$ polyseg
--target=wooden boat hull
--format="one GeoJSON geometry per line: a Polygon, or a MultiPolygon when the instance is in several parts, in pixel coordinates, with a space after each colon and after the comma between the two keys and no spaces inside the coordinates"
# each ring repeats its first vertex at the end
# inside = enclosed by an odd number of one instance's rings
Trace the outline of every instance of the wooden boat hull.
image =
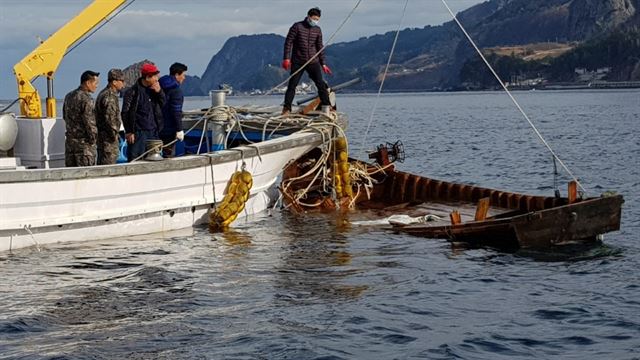
{"type": "Polygon", "coordinates": [[[457,225],[450,224],[441,226],[426,224],[392,227],[397,231],[430,238],[445,238],[452,241],[465,242],[473,245],[512,248],[546,248],[563,245],[595,242],[599,235],[620,229],[621,207],[624,202],[622,195],[617,195],[579,200],[570,204],[567,198],[546,197],[507,192],[499,190],[449,182],[414,175],[399,171],[391,170],[379,184],[378,194],[374,191],[374,196],[382,196],[377,198],[388,204],[432,202],[461,203],[474,204],[483,198],[489,198],[491,207],[503,209],[504,213],[479,221],[467,221],[457,225]]]}
{"type": "MultiPolygon", "coordinates": [[[[351,165],[367,169],[375,184],[369,193],[353,190],[359,194],[354,201],[358,209],[376,209],[387,213],[402,211],[419,217],[429,213],[437,215],[439,220],[409,225],[385,225],[390,230],[430,238],[443,238],[453,242],[463,242],[475,246],[489,246],[512,249],[544,249],[572,244],[586,244],[598,241],[599,235],[620,229],[621,208],[624,201],[622,195],[614,195],[583,199],[570,199],[566,197],[553,197],[530,195],[438,180],[394,170],[394,165],[389,165],[381,172],[380,167],[351,159],[351,165]],[[488,216],[478,219],[476,206],[481,200],[488,205],[488,216]],[[448,220],[452,211],[462,213],[460,222],[448,220]]],[[[285,177],[294,178],[300,174],[292,164],[285,172],[285,177]]],[[[285,195],[284,199],[289,201],[292,209],[310,211],[299,204],[292,204],[292,196],[285,195]]],[[[334,202],[311,198],[306,199],[306,203],[336,204],[334,202]]],[[[308,187],[309,179],[301,179],[292,189],[308,187]]],[[[349,204],[343,198],[338,204],[349,204]]]]}
{"type": "Polygon", "coordinates": [[[473,245],[518,248],[545,248],[562,245],[596,242],[599,234],[620,230],[621,208],[623,200],[621,195],[590,199],[581,202],[550,209],[533,211],[528,213],[504,219],[496,219],[445,226],[425,226],[411,225],[403,227],[395,227],[394,230],[424,237],[439,238],[445,238],[452,241],[465,242],[473,245]]]}

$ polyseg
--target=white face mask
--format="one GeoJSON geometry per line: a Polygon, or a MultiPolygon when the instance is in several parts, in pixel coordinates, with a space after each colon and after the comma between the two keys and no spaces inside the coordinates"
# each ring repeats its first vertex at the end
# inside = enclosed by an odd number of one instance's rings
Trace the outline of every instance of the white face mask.
{"type": "Polygon", "coordinates": [[[314,20],[308,17],[307,20],[308,24],[313,27],[317,26],[319,22],[319,20],[314,20]]]}

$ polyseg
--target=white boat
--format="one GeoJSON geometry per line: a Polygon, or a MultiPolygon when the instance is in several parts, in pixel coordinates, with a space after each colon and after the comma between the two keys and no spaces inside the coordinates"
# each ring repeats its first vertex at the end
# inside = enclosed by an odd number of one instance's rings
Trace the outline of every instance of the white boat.
{"type": "MultiPolygon", "coordinates": [[[[257,143],[199,155],[190,155],[156,161],[142,161],[124,164],[70,168],[53,168],[48,160],[42,160],[43,168],[29,169],[23,166],[0,170],[0,251],[12,250],[29,246],[63,242],[84,241],[134,235],[164,232],[189,227],[207,222],[209,211],[222,201],[230,176],[243,167],[252,174],[253,184],[245,208],[235,222],[245,221],[249,216],[263,211],[273,203],[278,179],[287,164],[322,144],[326,137],[317,129],[304,130],[257,143]]],[[[19,132],[17,144],[31,143],[30,131],[19,132]]],[[[46,142],[64,144],[64,137],[56,139],[53,135],[60,132],[51,131],[46,142]]],[[[42,158],[60,158],[60,154],[49,154],[45,153],[42,158]]],[[[19,119],[18,123],[27,122],[29,126],[33,120],[19,119]]],[[[56,120],[57,126],[64,121],[56,120]]]]}
{"type": "MultiPolygon", "coordinates": [[[[264,110],[245,113],[245,120],[253,123],[254,140],[247,139],[235,109],[224,106],[224,91],[215,95],[216,104],[200,118],[205,119],[201,132],[216,146],[208,146],[205,154],[190,155],[157,161],[143,161],[113,165],[64,168],[65,122],[56,117],[56,100],[53,94],[53,79],[60,62],[71,46],[91,35],[90,31],[102,23],[119,8],[126,9],[126,0],[94,0],[74,18],[60,28],[14,66],[21,116],[0,112],[0,252],[29,246],[71,241],[84,241],[169,231],[193,226],[207,221],[209,212],[223,200],[227,185],[233,173],[243,168],[251,174],[253,181],[249,194],[242,192],[242,200],[247,200],[235,223],[266,209],[273,201],[273,193],[280,175],[286,165],[326,141],[332,124],[308,129],[310,118],[299,123],[287,122],[282,130],[267,127],[279,111],[272,113],[264,110]],[[32,82],[37,76],[47,79],[47,97],[44,104],[32,82]],[[226,136],[235,127],[241,135],[242,139],[233,139],[226,136]]],[[[195,146],[200,153],[202,141],[195,146]]]]}

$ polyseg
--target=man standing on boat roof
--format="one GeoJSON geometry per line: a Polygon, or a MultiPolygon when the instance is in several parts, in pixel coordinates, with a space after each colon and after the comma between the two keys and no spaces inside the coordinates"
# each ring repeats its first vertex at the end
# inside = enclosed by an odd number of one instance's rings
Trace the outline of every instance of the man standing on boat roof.
{"type": "Polygon", "coordinates": [[[65,153],[65,166],[69,167],[86,166],[90,166],[95,165],[96,157],[96,150],[97,130],[94,109],[94,104],[91,94],[95,92],[98,86],[99,80],[99,73],[89,70],[82,73],[80,86],[66,95],[63,104],[63,117],[66,126],[65,153]]]}
{"type": "Polygon", "coordinates": [[[291,110],[296,88],[305,70],[315,83],[321,101],[321,105],[330,105],[328,86],[323,79],[322,74],[323,70],[326,74],[332,74],[330,68],[326,65],[324,51],[320,51],[323,47],[322,31],[318,25],[321,15],[321,10],[316,7],[309,10],[306,18],[302,21],[294,23],[289,30],[286,39],[284,47],[284,54],[282,66],[285,70],[290,70],[292,75],[287,88],[282,114],[287,115],[291,110]],[[314,59],[301,70],[304,64],[312,58],[314,59]]]}
{"type": "Polygon", "coordinates": [[[119,133],[122,122],[118,97],[119,92],[125,87],[125,80],[123,71],[119,69],[111,69],[108,73],[108,85],[98,94],[95,107],[96,119],[98,132],[97,139],[98,165],[104,165],[115,164],[119,155],[119,133]]]}
{"type": "MultiPolygon", "coordinates": [[[[170,66],[169,74],[160,78],[159,82],[165,94],[166,100],[165,104],[162,109],[164,123],[164,127],[160,133],[160,137],[164,144],[168,144],[175,139],[182,141],[184,140],[184,132],[182,126],[182,114],[184,98],[182,90],[180,86],[186,78],[187,66],[181,63],[176,62],[170,66]]],[[[173,146],[164,148],[164,153],[165,157],[172,157],[175,153],[175,143],[173,146]]]]}
{"type": "Polygon", "coordinates": [[[150,63],[145,63],[141,68],[141,76],[136,83],[125,91],[123,96],[122,119],[125,130],[126,141],[129,145],[127,151],[128,161],[131,161],[142,155],[145,151],[145,144],[146,140],[159,140],[159,134],[163,127],[163,123],[162,108],[165,103],[165,95],[159,83],[159,71],[156,66],[150,63]]]}

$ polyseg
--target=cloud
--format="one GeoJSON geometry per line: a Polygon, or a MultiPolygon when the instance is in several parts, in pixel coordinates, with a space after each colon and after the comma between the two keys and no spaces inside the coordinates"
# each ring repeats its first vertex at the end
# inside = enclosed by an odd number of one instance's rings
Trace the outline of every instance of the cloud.
{"type": "MultiPolygon", "coordinates": [[[[320,22],[327,41],[356,4],[358,0],[325,0],[321,1],[279,0],[181,0],[137,0],[64,59],[56,75],[57,96],[61,96],[76,86],[78,69],[93,68],[103,71],[115,66],[123,66],[147,58],[156,61],[163,69],[175,60],[189,64],[190,74],[201,75],[210,59],[230,37],[246,34],[273,33],[285,35],[292,23],[303,19],[308,9],[317,4],[324,11],[320,22]]],[[[91,0],[58,1],[42,0],[0,0],[0,46],[3,50],[0,59],[0,99],[16,96],[12,72],[13,65],[38,45],[38,37],[46,38],[81,11],[91,0]]],[[[352,41],[361,37],[393,31],[397,28],[405,0],[368,0],[362,2],[349,21],[335,38],[333,42],[352,41]]],[[[403,23],[403,28],[438,24],[451,19],[439,0],[410,1],[403,23]]],[[[454,11],[460,11],[483,0],[448,0],[454,11]]]]}

